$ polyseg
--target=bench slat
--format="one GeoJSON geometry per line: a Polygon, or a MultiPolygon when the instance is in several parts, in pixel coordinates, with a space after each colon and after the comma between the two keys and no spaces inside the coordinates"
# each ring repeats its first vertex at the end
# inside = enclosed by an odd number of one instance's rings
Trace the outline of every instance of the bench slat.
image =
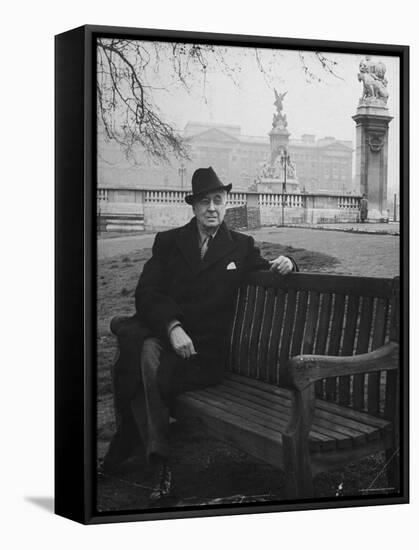
{"type": "Polygon", "coordinates": [[[249,286],[247,294],[247,300],[242,327],[242,330],[240,338],[240,347],[238,356],[239,358],[239,372],[245,375],[249,375],[249,350],[251,339],[251,328],[254,317],[255,310],[256,288],[255,286],[249,286]]]}
{"type": "MultiPolygon", "coordinates": [[[[314,351],[315,354],[324,355],[326,351],[326,347],[331,314],[332,296],[331,294],[322,294],[321,299],[320,312],[315,344],[314,351]]],[[[318,381],[315,386],[316,390],[316,396],[323,397],[323,381],[318,381]]]]}
{"type": "Polygon", "coordinates": [[[258,377],[259,364],[258,361],[258,354],[260,337],[261,325],[266,304],[266,299],[267,291],[262,287],[257,287],[256,290],[254,314],[251,327],[250,342],[250,346],[248,356],[248,371],[250,376],[255,378],[258,377]]]}
{"type": "Polygon", "coordinates": [[[205,412],[210,411],[215,411],[219,414],[222,414],[224,418],[231,418],[235,424],[249,427],[254,430],[261,430],[265,435],[271,439],[281,442],[282,438],[282,433],[278,429],[278,423],[268,419],[262,421],[256,416],[244,416],[244,411],[245,407],[241,407],[236,404],[229,403],[221,398],[216,398],[212,395],[208,395],[203,391],[189,392],[182,395],[181,400],[188,400],[205,407],[205,412]]]}
{"type": "Polygon", "coordinates": [[[374,297],[387,298],[391,296],[393,283],[392,279],[386,278],[364,277],[349,276],[325,274],[301,273],[293,273],[289,276],[279,277],[274,273],[267,271],[250,273],[246,279],[246,283],[253,285],[259,285],[269,288],[282,289],[288,291],[288,289],[313,291],[321,293],[337,293],[352,296],[369,296],[374,297]]]}
{"type": "MultiPolygon", "coordinates": [[[[378,299],[377,302],[376,313],[373,330],[372,341],[372,350],[376,349],[385,343],[386,331],[386,314],[388,307],[388,299],[378,299]]],[[[381,372],[371,373],[368,376],[368,412],[371,414],[379,414],[380,394],[380,382],[381,372]]]]}
{"type": "MultiPolygon", "coordinates": [[[[359,354],[368,352],[369,340],[370,342],[371,325],[373,314],[373,308],[374,302],[371,297],[363,297],[362,300],[361,310],[359,324],[358,336],[356,348],[356,353],[359,354]]],[[[365,389],[365,374],[358,374],[353,376],[353,405],[356,410],[364,410],[365,404],[365,397],[364,393],[365,389]]]]}
{"type": "Polygon", "coordinates": [[[295,325],[291,349],[291,357],[297,355],[301,354],[302,350],[302,346],[304,330],[306,322],[308,299],[308,291],[302,291],[298,293],[298,300],[295,325]]]}
{"type": "MultiPolygon", "coordinates": [[[[369,415],[361,411],[356,411],[348,407],[341,406],[337,404],[321,400],[316,400],[316,408],[335,413],[340,416],[357,421],[363,424],[371,426],[387,432],[391,426],[388,420],[378,417],[369,415]]],[[[229,380],[244,386],[249,386],[262,393],[265,398],[269,398],[270,395],[278,395],[291,401],[290,391],[283,388],[281,388],[259,381],[233,374],[227,374],[222,384],[226,384],[229,380]]]]}
{"type": "Polygon", "coordinates": [[[277,383],[277,368],[278,348],[281,335],[281,330],[283,326],[283,319],[285,311],[285,301],[286,293],[281,289],[279,289],[276,298],[271,331],[268,346],[267,360],[268,378],[268,382],[277,383]]]}
{"type": "Polygon", "coordinates": [[[231,340],[230,349],[230,369],[234,372],[239,372],[239,360],[238,362],[240,347],[240,337],[242,329],[242,322],[246,304],[246,296],[248,289],[247,287],[240,287],[238,292],[235,313],[233,321],[231,340]]]}
{"type": "MultiPolygon", "coordinates": [[[[237,394],[224,391],[219,386],[216,390],[209,388],[194,393],[196,398],[205,400],[209,404],[213,403],[218,407],[222,409],[233,413],[241,417],[244,422],[250,421],[270,429],[278,430],[281,434],[284,433],[289,421],[289,415],[284,417],[284,411],[283,407],[272,407],[260,406],[256,403],[248,402],[244,398],[237,394]]],[[[336,447],[335,441],[337,435],[342,440],[347,439],[339,433],[338,434],[332,430],[317,429],[310,432],[310,439],[317,443],[312,445],[313,448],[320,449],[320,443],[329,443],[328,448],[336,447]]]]}
{"type": "MultiPolygon", "coordinates": [[[[246,393],[236,387],[231,387],[224,385],[221,386],[205,388],[208,394],[222,396],[228,401],[229,399],[258,412],[263,413],[268,418],[277,420],[280,426],[285,429],[289,422],[290,416],[290,410],[289,403],[283,403],[277,396],[276,400],[270,402],[254,393],[246,393]]],[[[315,426],[309,436],[320,441],[329,441],[334,439],[334,432],[330,429],[328,433],[324,430],[318,430],[315,426]]]]}
{"type": "Polygon", "coordinates": [[[314,346],[316,329],[317,325],[320,295],[316,292],[309,292],[309,300],[306,324],[303,343],[303,354],[312,354],[314,346]]]}
{"type": "Polygon", "coordinates": [[[262,323],[259,348],[258,351],[258,378],[267,381],[268,379],[268,370],[267,366],[268,348],[272,326],[272,321],[275,304],[275,290],[271,288],[266,289],[266,294],[264,310],[264,317],[262,323]]]}
{"type": "MultiPolygon", "coordinates": [[[[320,435],[322,440],[337,439],[337,446],[341,448],[348,448],[354,444],[358,445],[367,441],[367,434],[372,436],[371,432],[376,432],[377,430],[370,427],[366,427],[359,423],[348,421],[342,417],[339,417],[321,410],[316,411],[310,437],[318,440],[320,435]]],[[[278,397],[273,401],[268,402],[265,398],[256,395],[255,392],[250,393],[246,393],[241,389],[227,386],[223,384],[214,388],[207,388],[208,394],[215,396],[224,396],[227,402],[231,401],[236,402],[250,409],[255,410],[271,418],[277,418],[280,425],[285,428],[288,424],[290,416],[290,410],[288,401],[282,405],[278,397]]],[[[377,436],[369,439],[378,439],[379,434],[375,434],[377,436]]]]}
{"type": "MultiPolygon", "coordinates": [[[[353,355],[354,343],[358,318],[359,300],[359,296],[349,296],[347,302],[344,332],[341,355],[346,356],[353,355]]],[[[344,405],[350,405],[350,376],[344,376],[339,378],[339,404],[344,405]]]]}
{"type": "MultiPolygon", "coordinates": [[[[345,304],[345,296],[341,294],[336,294],[333,304],[333,309],[332,320],[330,330],[330,336],[327,354],[336,356],[339,354],[344,316],[345,304]]],[[[337,376],[326,380],[326,386],[325,391],[326,399],[333,401],[335,401],[337,397],[338,387],[337,388],[338,380],[337,376]]]]}
{"type": "MultiPolygon", "coordinates": [[[[382,421],[378,424],[371,425],[369,416],[364,417],[364,422],[358,420],[357,415],[353,415],[352,409],[348,411],[340,406],[333,408],[326,405],[330,404],[321,400],[317,400],[315,417],[313,428],[317,429],[318,425],[322,425],[321,420],[331,421],[337,426],[339,426],[338,430],[343,431],[349,437],[360,439],[364,436],[370,440],[377,439],[383,431],[383,427],[388,425],[388,422],[382,421]],[[349,417],[348,412],[351,414],[349,417]]],[[[275,395],[270,392],[265,392],[256,387],[252,387],[232,381],[225,380],[221,386],[233,393],[235,392],[246,397],[246,399],[252,400],[256,400],[269,408],[274,408],[282,413],[285,417],[289,418],[289,413],[291,405],[291,400],[289,395],[275,395]]]]}
{"type": "Polygon", "coordinates": [[[183,416],[188,417],[197,412],[206,425],[216,433],[223,439],[227,440],[239,445],[243,450],[256,457],[269,463],[280,465],[281,459],[281,448],[282,442],[280,434],[275,431],[251,422],[244,423],[241,418],[229,412],[204,403],[187,394],[183,394],[177,398],[175,406],[175,415],[179,417],[183,416]]]}
{"type": "Polygon", "coordinates": [[[295,290],[290,290],[287,296],[286,307],[286,311],[280,343],[280,348],[279,359],[277,363],[278,372],[277,373],[276,382],[279,382],[282,370],[286,367],[290,354],[290,348],[296,310],[296,306],[297,296],[295,290]]]}
{"type": "MultiPolygon", "coordinates": [[[[400,389],[399,386],[400,382],[399,373],[396,371],[386,371],[386,383],[385,392],[384,415],[386,419],[394,419],[397,424],[399,415],[398,398],[400,389]]],[[[399,305],[400,296],[399,279],[397,278],[394,282],[394,294],[391,301],[391,311],[389,317],[389,329],[391,340],[399,341],[400,333],[400,303],[399,305]]]]}
{"type": "MultiPolygon", "coordinates": [[[[232,402],[228,399],[223,399],[220,395],[211,393],[204,390],[200,390],[196,392],[189,392],[182,395],[181,400],[184,402],[191,399],[194,404],[200,403],[202,413],[212,415],[215,411],[217,414],[228,415],[224,418],[230,417],[234,417],[235,424],[238,424],[244,427],[249,427],[253,430],[259,430],[275,441],[282,442],[282,435],[285,431],[286,423],[282,423],[268,415],[249,410],[248,407],[232,402]]],[[[322,448],[329,451],[336,448],[336,441],[329,437],[316,433],[314,438],[310,436],[310,449],[319,452],[322,448]]]]}

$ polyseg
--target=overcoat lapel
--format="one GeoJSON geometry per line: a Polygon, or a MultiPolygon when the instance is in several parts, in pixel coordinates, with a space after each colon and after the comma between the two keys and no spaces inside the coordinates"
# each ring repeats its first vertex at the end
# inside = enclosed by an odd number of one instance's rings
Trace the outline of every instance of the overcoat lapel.
{"type": "Polygon", "coordinates": [[[206,269],[226,255],[232,252],[237,246],[231,236],[231,234],[224,222],[221,225],[207,252],[202,260],[201,260],[198,242],[198,236],[195,217],[190,222],[190,223],[184,226],[178,234],[176,238],[176,242],[178,247],[194,274],[206,269]]]}
{"type": "Polygon", "coordinates": [[[223,221],[215,237],[211,243],[204,257],[199,266],[200,271],[204,270],[206,269],[219,260],[233,251],[238,246],[232,238],[231,234],[224,222],[223,221]]]}
{"type": "Polygon", "coordinates": [[[176,237],[176,242],[179,249],[193,272],[197,273],[200,267],[201,262],[196,223],[196,219],[194,218],[180,230],[176,237]]]}

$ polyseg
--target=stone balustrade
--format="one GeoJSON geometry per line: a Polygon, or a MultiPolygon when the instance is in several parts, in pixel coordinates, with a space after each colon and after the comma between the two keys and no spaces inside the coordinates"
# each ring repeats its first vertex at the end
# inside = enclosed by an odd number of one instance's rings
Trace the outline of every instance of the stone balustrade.
{"type": "MultiPolygon", "coordinates": [[[[261,225],[298,224],[306,224],[348,222],[357,221],[360,197],[351,195],[334,195],[322,193],[317,194],[307,193],[284,193],[232,192],[229,195],[228,209],[245,206],[251,214],[253,222],[249,225],[254,226],[256,218],[261,225]]],[[[177,226],[187,222],[191,215],[191,208],[184,200],[189,191],[168,189],[125,189],[97,188],[97,194],[98,216],[116,215],[132,217],[136,215],[141,218],[145,229],[154,229],[177,226]]]]}

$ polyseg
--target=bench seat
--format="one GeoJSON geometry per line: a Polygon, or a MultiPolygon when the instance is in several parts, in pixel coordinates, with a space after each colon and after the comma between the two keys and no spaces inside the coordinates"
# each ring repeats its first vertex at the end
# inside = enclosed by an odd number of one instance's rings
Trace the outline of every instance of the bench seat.
{"type": "MultiPolygon", "coordinates": [[[[291,391],[267,383],[231,373],[226,373],[223,384],[185,393],[177,397],[173,409],[173,415],[177,418],[199,417],[213,434],[237,445],[250,454],[264,461],[283,468],[282,438],[290,422],[291,410],[291,391]]],[[[362,455],[365,455],[365,446],[369,445],[372,453],[387,446],[392,435],[392,422],[354,409],[316,398],[316,405],[313,423],[309,436],[309,446],[313,471],[317,472],[316,463],[321,459],[322,466],[319,471],[325,470],[322,458],[328,456],[331,468],[334,464],[333,454],[337,457],[342,454],[348,455],[347,462],[358,458],[357,448],[364,447],[362,455]]]]}

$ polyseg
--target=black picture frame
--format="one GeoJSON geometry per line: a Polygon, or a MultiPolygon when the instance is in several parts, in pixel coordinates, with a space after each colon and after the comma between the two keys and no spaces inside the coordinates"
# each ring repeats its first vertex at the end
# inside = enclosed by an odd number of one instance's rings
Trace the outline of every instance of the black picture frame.
{"type": "Polygon", "coordinates": [[[409,418],[408,364],[409,268],[408,248],[409,244],[409,46],[218,34],[177,31],[96,26],[86,25],[56,36],[55,45],[56,78],[55,83],[55,153],[56,157],[55,180],[56,289],[55,390],[55,512],[62,516],[86,524],[194,517],[311,509],[396,504],[409,502],[409,418]],[[400,60],[400,202],[401,222],[400,271],[402,311],[400,321],[401,347],[400,428],[401,446],[400,493],[396,496],[371,496],[295,501],[173,508],[161,508],[155,511],[145,510],[98,512],[95,506],[96,450],[95,442],[96,424],[96,383],[95,379],[96,345],[96,165],[95,40],[97,36],[152,40],[193,42],[218,45],[282,48],[297,50],[398,56],[400,60]]]}

